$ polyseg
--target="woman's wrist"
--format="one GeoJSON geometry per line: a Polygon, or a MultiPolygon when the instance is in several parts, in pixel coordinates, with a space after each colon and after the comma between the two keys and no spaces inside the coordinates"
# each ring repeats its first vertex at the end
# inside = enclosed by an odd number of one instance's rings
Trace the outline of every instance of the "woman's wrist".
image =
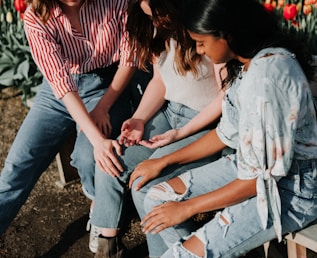
{"type": "Polygon", "coordinates": [[[104,135],[100,133],[96,134],[94,134],[91,139],[89,139],[94,148],[97,146],[106,139],[104,135]]]}
{"type": "Polygon", "coordinates": [[[176,163],[173,159],[173,156],[169,154],[164,156],[163,156],[160,158],[162,166],[162,170],[163,169],[167,167],[175,164],[176,163]]]}
{"type": "Polygon", "coordinates": [[[187,136],[186,133],[186,129],[183,127],[182,127],[178,129],[175,129],[175,139],[176,141],[184,138],[187,136]]]}
{"type": "Polygon", "coordinates": [[[193,217],[195,215],[199,213],[195,213],[191,203],[190,200],[191,199],[187,200],[186,200],[182,202],[183,206],[183,210],[185,215],[186,213],[186,217],[189,218],[193,217]]]}

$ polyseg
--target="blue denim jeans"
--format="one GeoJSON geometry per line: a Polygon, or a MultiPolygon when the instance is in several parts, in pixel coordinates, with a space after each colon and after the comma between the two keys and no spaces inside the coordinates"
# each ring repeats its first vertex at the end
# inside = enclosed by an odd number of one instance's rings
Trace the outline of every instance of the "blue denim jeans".
{"type": "MultiPolygon", "coordinates": [[[[183,247],[182,242],[193,235],[199,238],[205,246],[206,257],[238,257],[259,246],[266,242],[276,238],[271,216],[269,219],[267,228],[263,229],[257,209],[256,196],[241,203],[226,208],[222,211],[217,213],[215,217],[201,228],[193,232],[188,227],[188,234],[183,233],[189,223],[168,228],[159,233],[169,249],[161,257],[167,258],[174,257],[197,257],[183,247]]],[[[282,223],[283,233],[293,232],[306,226],[317,218],[317,161],[313,160],[301,161],[295,160],[287,176],[281,179],[278,183],[282,206],[282,223]]],[[[237,171],[235,159],[235,155],[229,155],[214,162],[186,172],[179,176],[188,189],[184,194],[177,194],[171,189],[161,194],[161,198],[157,198],[157,189],[154,185],[148,192],[145,199],[144,205],[147,212],[151,211],[154,206],[170,201],[182,201],[214,190],[228,183],[237,178],[237,171]]]]}
{"type": "MultiPolygon", "coordinates": [[[[96,163],[95,162],[93,153],[94,153],[93,147],[86,136],[82,131],[78,131],[79,128],[77,126],[77,136],[75,144],[74,149],[71,155],[71,165],[77,168],[82,184],[82,188],[84,193],[89,199],[94,200],[95,192],[95,186],[94,179],[96,163]]],[[[132,113],[132,106],[128,92],[128,88],[127,90],[123,92],[116,102],[113,105],[109,113],[112,129],[110,137],[112,139],[116,139],[120,135],[122,123],[126,120],[131,117],[132,113]]],[[[89,112],[93,110],[93,109],[99,101],[103,94],[102,92],[96,92],[96,96],[90,96],[83,100],[86,107],[89,112]]],[[[108,86],[111,81],[110,80],[106,82],[108,86]]],[[[104,78],[103,82],[104,84],[106,79],[104,78]]]]}
{"type": "MultiPolygon", "coordinates": [[[[51,163],[64,141],[75,129],[75,123],[69,114],[61,100],[57,100],[46,80],[44,80],[41,89],[36,97],[35,102],[26,117],[12,145],[0,175],[0,235],[3,234],[26,200],[38,179],[51,163]]],[[[101,78],[95,74],[74,75],[74,77],[79,88],[79,94],[90,111],[103,95],[110,81],[112,80],[113,74],[109,76],[109,79],[101,78]]],[[[120,107],[119,113],[126,113],[129,118],[131,109],[129,101],[125,98],[123,104],[115,107],[120,107]]],[[[115,108],[113,108],[111,117],[118,119],[115,115],[115,108]]],[[[114,126],[120,129],[121,122],[118,121],[118,125],[114,126]]],[[[93,152],[89,153],[93,160],[93,152]]],[[[82,144],[81,150],[86,149],[82,144]]],[[[125,117],[120,118],[123,121],[125,117]]],[[[94,170],[94,167],[89,169],[94,170]]]]}
{"type": "MultiPolygon", "coordinates": [[[[109,228],[120,228],[125,206],[124,204],[127,191],[127,184],[130,174],[138,164],[144,160],[161,156],[167,154],[187,145],[204,135],[210,129],[206,129],[191,136],[163,147],[156,149],[151,149],[138,145],[130,147],[124,149],[124,154],[117,157],[125,169],[119,178],[114,178],[96,168],[95,177],[95,200],[92,218],[92,224],[100,227],[109,228]]],[[[173,128],[180,128],[190,121],[198,112],[178,103],[169,102],[167,106],[161,109],[145,126],[143,139],[148,139],[153,136],[164,132],[173,128]]],[[[176,166],[163,173],[161,177],[150,182],[145,186],[140,191],[136,192],[132,190],[132,194],[135,205],[140,216],[143,217],[144,213],[143,206],[143,200],[147,189],[152,183],[161,181],[176,175],[181,167],[176,166]],[[168,173],[173,172],[173,174],[168,173]]],[[[190,166],[209,162],[215,158],[210,158],[199,161],[194,164],[190,164],[190,166]]],[[[159,240],[155,241],[157,245],[159,240]]]]}

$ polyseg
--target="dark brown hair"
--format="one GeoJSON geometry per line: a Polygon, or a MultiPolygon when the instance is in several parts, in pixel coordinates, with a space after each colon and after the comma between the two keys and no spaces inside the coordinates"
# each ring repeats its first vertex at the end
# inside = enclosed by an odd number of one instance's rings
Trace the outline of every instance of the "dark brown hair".
{"type": "MultiPolygon", "coordinates": [[[[253,58],[261,49],[269,47],[281,47],[286,49],[295,54],[297,59],[308,79],[312,79],[313,73],[313,68],[311,64],[311,55],[304,43],[289,35],[283,33],[278,26],[276,17],[273,13],[269,12],[256,0],[187,0],[187,4],[184,10],[184,24],[188,30],[200,34],[212,35],[215,37],[226,39],[230,48],[237,54],[245,58],[253,58]]],[[[231,60],[226,65],[228,76],[221,82],[225,85],[234,80],[238,75],[241,68],[242,64],[236,60],[231,60]]]]}

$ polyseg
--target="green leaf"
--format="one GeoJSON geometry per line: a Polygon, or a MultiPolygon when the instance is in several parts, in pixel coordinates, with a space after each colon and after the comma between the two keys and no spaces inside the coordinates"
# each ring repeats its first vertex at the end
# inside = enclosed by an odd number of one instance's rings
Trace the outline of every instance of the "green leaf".
{"type": "Polygon", "coordinates": [[[0,85],[7,86],[13,86],[14,84],[13,76],[14,74],[14,69],[12,69],[14,68],[10,69],[0,75],[0,85]]]}
{"type": "Polygon", "coordinates": [[[30,67],[29,60],[24,60],[23,62],[19,64],[16,74],[17,72],[17,75],[21,75],[23,77],[21,78],[16,78],[19,79],[25,78],[28,79],[29,69],[30,67]]]}
{"type": "Polygon", "coordinates": [[[0,56],[0,67],[4,65],[11,64],[12,66],[12,59],[10,59],[10,57],[4,53],[1,55],[0,56]]]}
{"type": "Polygon", "coordinates": [[[11,35],[11,37],[14,42],[18,48],[25,52],[30,52],[30,49],[28,45],[23,45],[23,40],[21,44],[18,39],[13,35],[11,35]]]}
{"type": "Polygon", "coordinates": [[[3,51],[3,53],[2,54],[7,56],[8,58],[12,60],[13,64],[17,59],[13,54],[8,48],[4,48],[3,51]]]}
{"type": "Polygon", "coordinates": [[[10,69],[11,69],[15,68],[11,65],[13,64],[7,64],[3,65],[5,64],[0,64],[0,77],[3,75],[1,74],[10,69]]]}

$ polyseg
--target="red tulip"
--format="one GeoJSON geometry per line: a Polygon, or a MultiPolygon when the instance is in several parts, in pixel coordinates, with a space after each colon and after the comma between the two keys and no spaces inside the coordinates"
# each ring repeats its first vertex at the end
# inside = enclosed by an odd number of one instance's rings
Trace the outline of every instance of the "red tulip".
{"type": "Polygon", "coordinates": [[[14,0],[14,6],[17,12],[24,13],[27,7],[27,5],[25,1],[26,0],[14,0]]]}
{"type": "Polygon", "coordinates": [[[263,5],[266,10],[270,12],[272,12],[274,9],[275,8],[272,3],[264,3],[263,5]]]}
{"type": "Polygon", "coordinates": [[[291,20],[295,19],[296,15],[297,15],[297,11],[296,6],[295,4],[287,4],[284,8],[283,15],[286,20],[291,20]]]}
{"type": "Polygon", "coordinates": [[[310,5],[304,5],[303,8],[303,12],[306,16],[307,15],[312,12],[312,6],[310,5]]]}

